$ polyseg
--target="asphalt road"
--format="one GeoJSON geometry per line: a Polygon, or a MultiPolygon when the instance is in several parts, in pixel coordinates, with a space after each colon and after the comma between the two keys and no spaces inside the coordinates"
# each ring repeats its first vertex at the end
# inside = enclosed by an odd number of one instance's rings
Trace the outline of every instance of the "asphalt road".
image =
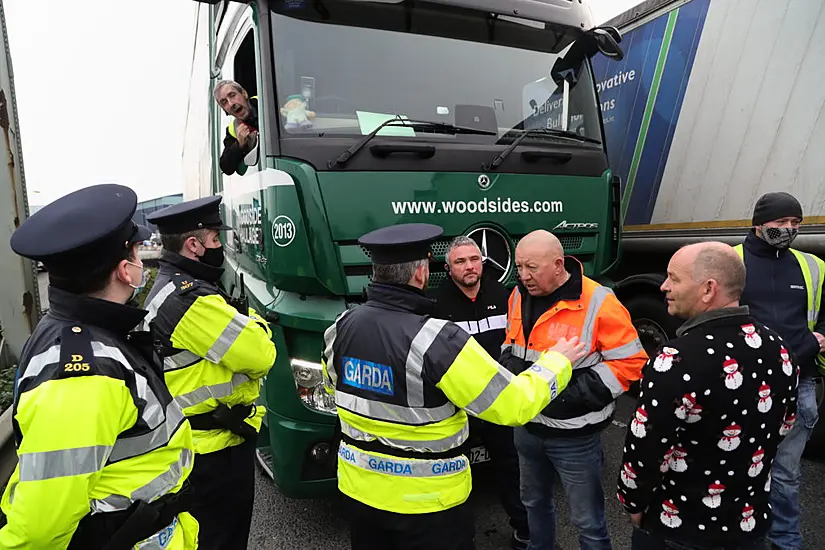
{"type": "MultiPolygon", "coordinates": [[[[349,550],[349,537],[347,528],[335,498],[319,500],[293,500],[282,497],[275,489],[268,478],[258,471],[255,509],[248,550],[304,549],[309,550],[349,550]]],[[[498,503],[493,481],[488,470],[477,468],[474,472],[474,488],[472,498],[476,516],[476,550],[505,550],[509,548],[510,531],[506,517],[498,503]]],[[[626,430],[624,426],[612,425],[603,434],[606,467],[604,476],[609,526],[614,550],[629,549],[630,528],[625,515],[615,497],[614,492],[626,430]]],[[[809,548],[821,547],[816,541],[825,540],[825,494],[820,483],[825,477],[825,463],[805,461],[803,468],[804,479],[801,490],[803,535],[809,548]]],[[[562,492],[557,489],[557,550],[579,549],[575,529],[567,519],[567,509],[562,492]]],[[[635,401],[628,397],[620,398],[617,420],[628,422],[635,401]]]]}

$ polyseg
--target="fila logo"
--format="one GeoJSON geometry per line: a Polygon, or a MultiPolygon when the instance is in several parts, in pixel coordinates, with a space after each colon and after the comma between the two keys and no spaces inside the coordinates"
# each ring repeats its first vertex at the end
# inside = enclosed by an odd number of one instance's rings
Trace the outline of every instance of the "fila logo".
{"type": "Polygon", "coordinates": [[[494,305],[488,305],[487,308],[489,310],[495,310],[496,308],[496,306],[494,305]]]}

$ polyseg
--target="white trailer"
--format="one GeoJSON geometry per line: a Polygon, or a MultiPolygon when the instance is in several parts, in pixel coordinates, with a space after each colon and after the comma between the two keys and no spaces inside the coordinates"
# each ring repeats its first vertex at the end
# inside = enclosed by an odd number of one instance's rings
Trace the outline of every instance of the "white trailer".
{"type": "MultiPolygon", "coordinates": [[[[825,12],[825,0],[648,0],[605,24],[617,26],[623,35],[624,60],[593,59],[611,164],[623,182],[623,225],[622,260],[616,276],[618,297],[626,304],[648,349],[672,335],[681,321],[668,316],[659,290],[669,257],[681,245],[711,239],[734,244],[741,243],[749,230],[754,203],[765,191],[788,191],[798,198],[806,215],[800,235],[793,246],[825,257],[825,12]]],[[[825,445],[818,442],[813,446],[825,452],[825,445]]]]}

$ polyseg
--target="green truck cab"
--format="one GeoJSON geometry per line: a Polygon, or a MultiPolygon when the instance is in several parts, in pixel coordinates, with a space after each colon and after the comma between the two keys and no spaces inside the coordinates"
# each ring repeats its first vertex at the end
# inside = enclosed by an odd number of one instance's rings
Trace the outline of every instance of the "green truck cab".
{"type": "Polygon", "coordinates": [[[226,234],[227,267],[224,282],[229,292],[243,295],[271,324],[279,355],[264,383],[261,402],[267,410],[259,444],[259,459],[283,495],[313,498],[335,490],[336,452],[331,447],[336,404],[323,389],[320,360],[324,331],[343,310],[361,303],[370,272],[369,256],[357,243],[358,236],[381,226],[410,222],[433,222],[445,228],[444,239],[435,243],[430,285],[437,286],[445,279],[443,256],[450,238],[468,234],[482,246],[486,267],[510,287],[515,283],[514,250],[519,239],[537,227],[558,234],[567,252],[580,258],[588,275],[605,281],[618,261],[621,235],[619,182],[608,165],[601,114],[589,59],[598,54],[621,59],[620,36],[613,28],[592,28],[589,4],[581,0],[260,0],[248,3],[215,0],[199,3],[190,102],[183,158],[187,175],[185,199],[211,194],[221,194],[224,217],[234,229],[226,234]],[[211,93],[220,79],[234,79],[258,100],[259,139],[233,175],[223,174],[218,164],[230,118],[218,107],[211,93]]]}

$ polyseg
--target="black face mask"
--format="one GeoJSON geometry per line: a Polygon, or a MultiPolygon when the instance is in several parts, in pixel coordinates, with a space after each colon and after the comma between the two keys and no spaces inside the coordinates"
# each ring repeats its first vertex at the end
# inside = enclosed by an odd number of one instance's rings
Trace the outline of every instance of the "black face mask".
{"type": "Polygon", "coordinates": [[[200,261],[205,264],[216,268],[221,267],[224,262],[224,250],[222,246],[217,248],[205,248],[204,254],[198,257],[200,261]]]}

